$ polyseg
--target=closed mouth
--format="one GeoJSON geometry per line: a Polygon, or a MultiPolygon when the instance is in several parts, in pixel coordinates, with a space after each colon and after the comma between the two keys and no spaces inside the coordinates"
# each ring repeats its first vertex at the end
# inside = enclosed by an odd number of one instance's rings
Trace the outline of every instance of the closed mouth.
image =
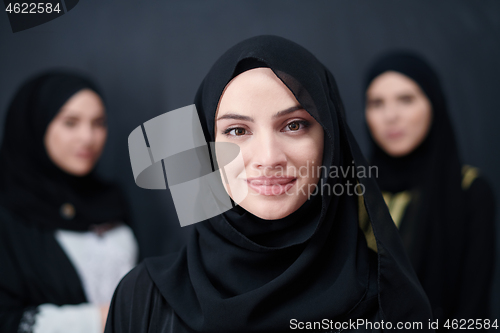
{"type": "Polygon", "coordinates": [[[283,194],[295,185],[297,181],[297,177],[258,177],[256,178],[247,178],[246,181],[249,187],[258,193],[267,196],[275,196],[283,194]]]}

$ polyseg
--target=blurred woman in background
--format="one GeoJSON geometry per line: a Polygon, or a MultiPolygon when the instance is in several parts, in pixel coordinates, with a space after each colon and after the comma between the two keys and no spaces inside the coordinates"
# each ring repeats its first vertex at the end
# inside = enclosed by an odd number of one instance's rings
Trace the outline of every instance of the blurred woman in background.
{"type": "MultiPolygon", "coordinates": [[[[379,175],[378,182],[395,223],[399,228],[404,245],[420,281],[430,300],[435,318],[444,324],[443,319],[484,319],[489,317],[489,291],[494,261],[494,216],[495,210],[492,190],[476,168],[462,165],[442,89],[436,74],[426,62],[413,54],[405,53],[393,53],[378,60],[368,72],[366,83],[366,119],[373,143],[372,164],[378,166],[379,175]]],[[[367,234],[372,233],[367,223],[364,228],[367,234]]],[[[375,243],[369,242],[372,249],[376,250],[375,243]]]]}
{"type": "Polygon", "coordinates": [[[137,244],[129,223],[126,203],[122,194],[116,187],[97,178],[93,169],[101,154],[107,137],[106,110],[98,89],[91,81],[79,75],[63,72],[49,72],[30,80],[19,89],[8,109],[0,155],[0,266],[2,270],[0,281],[0,332],[80,332],[93,333],[102,332],[112,294],[121,277],[135,265],[137,258],[137,244]]]}

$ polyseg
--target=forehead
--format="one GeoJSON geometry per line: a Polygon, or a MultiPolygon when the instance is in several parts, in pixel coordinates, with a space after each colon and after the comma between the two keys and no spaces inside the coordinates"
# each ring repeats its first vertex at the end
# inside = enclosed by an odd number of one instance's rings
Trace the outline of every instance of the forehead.
{"type": "Polygon", "coordinates": [[[222,115],[229,112],[248,113],[257,113],[280,110],[295,106],[299,104],[293,94],[287,87],[274,73],[270,68],[256,68],[244,72],[234,78],[230,82],[226,87],[219,100],[218,115],[222,115]]]}
{"type": "Polygon", "coordinates": [[[62,107],[58,115],[61,116],[81,116],[79,117],[87,116],[92,117],[99,116],[104,114],[104,106],[102,101],[99,95],[93,91],[88,89],[83,89],[76,93],[68,99],[62,107]]]}
{"type": "Polygon", "coordinates": [[[407,76],[401,73],[393,71],[388,71],[381,74],[374,79],[371,83],[367,90],[367,94],[371,95],[373,94],[382,95],[387,94],[415,92],[420,92],[420,87],[414,80],[407,76]]]}

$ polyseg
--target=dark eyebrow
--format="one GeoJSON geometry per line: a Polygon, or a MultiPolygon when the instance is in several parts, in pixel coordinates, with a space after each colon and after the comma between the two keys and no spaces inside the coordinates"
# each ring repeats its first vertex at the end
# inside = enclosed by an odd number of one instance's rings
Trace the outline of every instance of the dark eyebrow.
{"type": "Polygon", "coordinates": [[[295,106],[294,106],[284,110],[277,112],[274,116],[273,114],[273,118],[278,118],[282,116],[287,115],[294,112],[299,110],[303,110],[303,108],[301,105],[297,105],[295,106]]]}
{"type": "MultiPolygon", "coordinates": [[[[229,113],[217,118],[217,122],[219,120],[226,119],[230,119],[246,121],[254,122],[254,119],[248,116],[245,116],[233,113],[229,113]]],[[[284,110],[278,112],[271,117],[276,118],[278,118],[282,116],[287,115],[296,111],[304,109],[301,105],[297,105],[284,110]]]]}
{"type": "Polygon", "coordinates": [[[239,114],[229,113],[230,114],[226,114],[216,119],[218,120],[229,119],[240,120],[253,122],[254,121],[252,117],[240,115],[239,114]]]}
{"type": "Polygon", "coordinates": [[[417,95],[411,92],[405,92],[403,93],[399,94],[398,93],[397,98],[415,97],[417,95]]]}

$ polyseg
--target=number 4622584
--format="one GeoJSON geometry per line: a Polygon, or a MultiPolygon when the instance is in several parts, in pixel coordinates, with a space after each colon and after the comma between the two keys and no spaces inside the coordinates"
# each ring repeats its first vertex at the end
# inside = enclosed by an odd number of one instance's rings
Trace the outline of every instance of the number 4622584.
{"type": "Polygon", "coordinates": [[[45,13],[50,14],[54,12],[59,13],[61,10],[58,2],[54,7],[52,3],[9,3],[6,9],[7,12],[16,14],[20,13],[27,14],[41,14],[45,13]]]}
{"type": "Polygon", "coordinates": [[[466,330],[474,329],[483,330],[483,329],[487,330],[492,329],[498,329],[497,318],[493,321],[486,319],[467,319],[469,320],[463,319],[451,319],[453,320],[448,319],[443,326],[448,329],[456,330],[459,329],[468,329],[466,330]]]}

